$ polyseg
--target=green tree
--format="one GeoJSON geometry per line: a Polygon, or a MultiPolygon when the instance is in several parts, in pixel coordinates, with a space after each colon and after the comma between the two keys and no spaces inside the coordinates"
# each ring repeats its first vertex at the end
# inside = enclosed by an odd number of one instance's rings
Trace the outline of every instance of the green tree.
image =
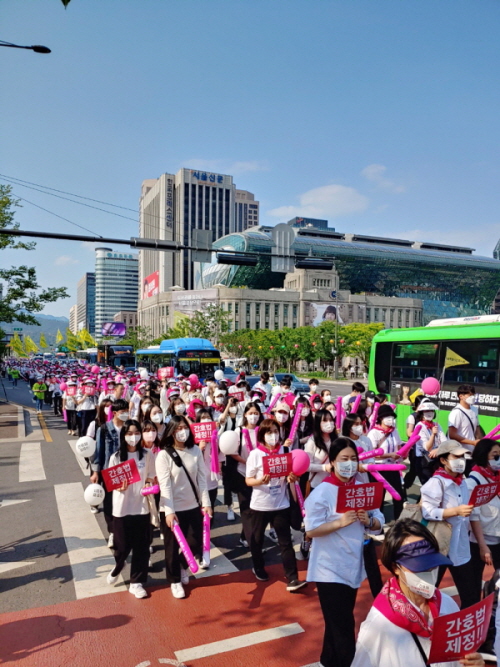
{"type": "Polygon", "coordinates": [[[223,335],[229,332],[229,320],[232,315],[221,306],[212,304],[208,304],[198,311],[195,314],[189,321],[189,330],[192,337],[196,337],[208,339],[218,348],[223,335]]]}
{"type": "Polygon", "coordinates": [[[126,335],[121,341],[121,344],[133,346],[134,350],[143,349],[151,345],[155,344],[152,340],[150,327],[137,326],[128,328],[126,335]]]}

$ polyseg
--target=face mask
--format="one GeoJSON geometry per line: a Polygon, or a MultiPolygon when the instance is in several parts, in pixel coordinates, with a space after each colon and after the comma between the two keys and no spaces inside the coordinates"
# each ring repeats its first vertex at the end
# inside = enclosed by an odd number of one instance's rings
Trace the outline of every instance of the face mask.
{"type": "Polygon", "coordinates": [[[141,410],[144,415],[146,412],[152,405],[151,403],[146,403],[141,406],[141,410]]]}
{"type": "Polygon", "coordinates": [[[106,415],[109,415],[111,411],[111,406],[106,406],[104,410],[106,415]]]}
{"type": "Polygon", "coordinates": [[[327,422],[321,422],[320,427],[321,431],[324,433],[329,433],[333,432],[334,428],[334,426],[333,422],[329,421],[327,422]]]}
{"type": "Polygon", "coordinates": [[[434,412],[424,412],[423,415],[425,420],[428,421],[432,421],[434,417],[434,412]]]}
{"type": "Polygon", "coordinates": [[[314,403],[314,407],[316,411],[317,410],[321,409],[321,403],[314,403]]]}
{"type": "Polygon", "coordinates": [[[278,423],[282,423],[286,422],[288,418],[288,414],[284,413],[279,413],[278,411],[275,416],[278,423]]]}
{"type": "Polygon", "coordinates": [[[200,420],[200,423],[210,423],[211,420],[207,418],[205,418],[200,420]]]}
{"type": "Polygon", "coordinates": [[[433,568],[435,569],[425,572],[415,573],[405,570],[404,575],[408,588],[414,593],[420,595],[426,599],[429,599],[433,597],[435,591],[438,574],[438,568],[433,568]]]}
{"type": "Polygon", "coordinates": [[[315,392],[318,386],[317,384],[312,384],[314,385],[310,385],[310,388],[312,392],[315,392]]]}
{"type": "Polygon", "coordinates": [[[323,397],[323,401],[326,402],[330,401],[331,399],[331,394],[325,394],[323,397]]]}
{"type": "Polygon", "coordinates": [[[186,406],[183,404],[179,404],[175,406],[175,411],[177,414],[181,414],[185,413],[186,409],[186,406]]]}
{"type": "Polygon", "coordinates": [[[278,434],[274,433],[267,433],[264,438],[267,445],[273,446],[277,444],[278,442],[278,434]]]}
{"type": "Polygon", "coordinates": [[[158,424],[163,422],[163,415],[160,413],[155,413],[151,418],[151,419],[154,423],[158,423],[158,424]]]}
{"type": "Polygon", "coordinates": [[[361,436],[363,433],[363,426],[361,425],[356,425],[351,428],[353,435],[361,436]]]}
{"type": "Polygon", "coordinates": [[[387,417],[382,419],[382,424],[385,426],[390,427],[394,427],[395,425],[395,421],[394,417],[387,417]]]}
{"type": "Polygon", "coordinates": [[[351,478],[357,473],[358,469],[358,465],[357,461],[345,461],[343,462],[338,462],[334,464],[336,472],[342,477],[347,478],[351,478]]]}
{"type": "Polygon", "coordinates": [[[129,414],[128,412],[118,413],[118,418],[123,421],[127,421],[129,418],[129,414]]]}
{"type": "Polygon", "coordinates": [[[474,405],[476,400],[474,395],[466,398],[466,403],[471,406],[474,405]]]}
{"type": "Polygon", "coordinates": [[[258,424],[257,423],[259,419],[259,415],[255,414],[250,414],[246,416],[247,422],[252,425],[258,424]]]}
{"type": "Polygon", "coordinates": [[[374,404],[374,399],[370,398],[366,399],[368,405],[370,405],[370,406],[374,404]]]}
{"type": "Polygon", "coordinates": [[[489,465],[492,469],[493,470],[497,471],[500,470],[500,459],[497,460],[493,459],[491,460],[489,460],[489,465]]]}
{"type": "Polygon", "coordinates": [[[465,459],[461,458],[462,459],[453,459],[448,461],[448,464],[452,472],[460,474],[464,472],[466,467],[466,463],[465,459]]]}
{"type": "Polygon", "coordinates": [[[308,408],[303,408],[301,413],[301,417],[307,417],[310,413],[310,409],[308,408]]]}
{"type": "Polygon", "coordinates": [[[148,443],[153,443],[156,439],[157,435],[155,431],[148,431],[143,433],[143,440],[148,443]]]}
{"type": "Polygon", "coordinates": [[[128,444],[133,446],[137,444],[140,440],[142,435],[136,434],[133,435],[127,435],[125,436],[125,440],[128,444]]]}
{"type": "Polygon", "coordinates": [[[219,396],[215,398],[215,402],[220,405],[221,404],[224,402],[224,398],[219,396]]]}
{"type": "Polygon", "coordinates": [[[236,407],[231,407],[230,406],[229,411],[232,414],[236,414],[238,410],[238,408],[236,407]]]}
{"type": "Polygon", "coordinates": [[[183,429],[176,432],[174,436],[176,441],[181,442],[186,442],[189,436],[189,432],[188,429],[183,429]]]}

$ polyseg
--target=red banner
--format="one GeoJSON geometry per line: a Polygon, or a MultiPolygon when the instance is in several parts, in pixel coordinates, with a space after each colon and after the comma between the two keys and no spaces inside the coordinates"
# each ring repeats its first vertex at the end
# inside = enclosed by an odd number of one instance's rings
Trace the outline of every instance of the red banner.
{"type": "Polygon", "coordinates": [[[72,386],[67,386],[66,392],[67,396],[75,396],[77,392],[77,388],[76,385],[70,385],[72,386]]]}
{"type": "Polygon", "coordinates": [[[469,501],[467,504],[476,506],[480,506],[489,503],[499,493],[500,483],[496,482],[497,483],[491,483],[483,484],[475,486],[471,493],[469,501]]]}
{"type": "Polygon", "coordinates": [[[492,609],[494,592],[484,600],[463,610],[447,615],[434,618],[433,636],[429,658],[429,663],[446,663],[458,660],[466,655],[476,652],[486,638],[489,626],[492,609]]]}
{"type": "Polygon", "coordinates": [[[292,456],[291,452],[286,454],[270,455],[266,456],[262,459],[263,465],[263,474],[268,475],[272,478],[287,477],[292,471],[292,456]]]}
{"type": "Polygon", "coordinates": [[[94,396],[96,392],[96,388],[93,386],[84,386],[83,390],[85,395],[90,396],[94,396]]]}
{"type": "Polygon", "coordinates": [[[343,513],[352,510],[365,510],[367,511],[380,508],[382,502],[384,491],[382,483],[376,482],[374,483],[358,484],[338,487],[337,506],[337,513],[343,513]]]}
{"type": "Polygon", "coordinates": [[[144,279],[143,284],[143,291],[142,298],[145,299],[159,294],[159,271],[155,271],[144,279]]]}
{"type": "Polygon", "coordinates": [[[164,367],[158,369],[157,374],[159,379],[162,380],[175,377],[174,376],[174,367],[164,367]]]}
{"type": "Polygon", "coordinates": [[[134,458],[103,470],[101,472],[105,486],[108,491],[112,491],[120,487],[126,479],[130,485],[131,484],[142,480],[134,458]]]}
{"type": "Polygon", "coordinates": [[[216,423],[213,421],[207,422],[191,423],[190,428],[192,433],[196,444],[203,441],[210,441],[213,432],[216,428],[216,423]]]}
{"type": "Polygon", "coordinates": [[[243,391],[235,391],[229,393],[229,398],[236,398],[238,401],[239,402],[243,401],[245,398],[245,392],[243,391]]]}

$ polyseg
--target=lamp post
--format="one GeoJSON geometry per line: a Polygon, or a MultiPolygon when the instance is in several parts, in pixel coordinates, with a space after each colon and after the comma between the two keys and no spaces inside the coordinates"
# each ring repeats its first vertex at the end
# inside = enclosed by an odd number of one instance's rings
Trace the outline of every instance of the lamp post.
{"type": "Polygon", "coordinates": [[[0,47],[4,47],[24,49],[31,50],[37,53],[46,54],[51,53],[51,49],[45,46],[39,45],[26,46],[20,45],[15,44],[0,40],[0,47]]]}

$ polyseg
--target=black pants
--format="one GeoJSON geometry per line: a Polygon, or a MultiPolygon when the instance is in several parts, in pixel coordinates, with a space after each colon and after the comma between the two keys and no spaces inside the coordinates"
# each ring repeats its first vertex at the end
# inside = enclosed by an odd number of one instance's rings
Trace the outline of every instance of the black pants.
{"type": "MultiPolygon", "coordinates": [[[[166,578],[169,583],[180,583],[181,579],[181,568],[187,569],[187,564],[173,533],[166,523],[165,516],[165,512],[160,512],[161,530],[164,536],[164,541],[166,572],[166,578]]],[[[203,516],[199,507],[189,510],[176,512],[179,524],[182,531],[194,556],[201,558],[202,554],[202,548],[203,516]]]]}
{"type": "Polygon", "coordinates": [[[68,430],[72,431],[76,431],[77,429],[77,417],[76,410],[70,410],[66,409],[67,422],[68,430]]]}
{"type": "MultiPolygon", "coordinates": [[[[449,570],[458,591],[461,603],[462,610],[480,601],[481,597],[481,591],[477,584],[477,577],[474,572],[474,565],[472,559],[460,566],[449,566],[449,570]]],[[[437,585],[438,587],[446,570],[446,566],[440,566],[437,585]]]]}
{"type": "Polygon", "coordinates": [[[217,497],[218,491],[218,488],[208,490],[212,511],[213,514],[215,506],[215,505],[217,497]]]}
{"type": "MultiPolygon", "coordinates": [[[[482,577],[485,565],[485,562],[481,559],[480,554],[479,545],[472,542],[470,543],[471,553],[471,559],[473,566],[476,590],[482,590],[482,577]]],[[[500,566],[500,544],[488,545],[491,552],[494,569],[497,570],[500,566]]]]}
{"type": "Polygon", "coordinates": [[[62,396],[60,395],[53,395],[52,399],[54,411],[54,415],[61,415],[62,413],[62,396]]]}
{"type": "Polygon", "coordinates": [[[231,463],[222,463],[221,469],[222,475],[222,479],[224,494],[224,503],[228,508],[232,506],[233,501],[232,499],[232,495],[234,484],[234,480],[235,472],[234,467],[235,466],[231,467],[231,463]]]}
{"type": "Polygon", "coordinates": [[[102,505],[103,507],[103,512],[109,534],[114,533],[113,522],[114,524],[114,518],[112,514],[112,491],[108,491],[105,486],[103,482],[102,483],[105,493],[102,505]]]}
{"type": "Polygon", "coordinates": [[[416,471],[418,477],[422,485],[423,485],[432,477],[433,473],[430,466],[430,462],[423,456],[420,457],[416,457],[415,461],[416,471]]]}
{"type": "Polygon", "coordinates": [[[149,535],[150,517],[148,513],[147,515],[133,515],[122,517],[113,517],[114,553],[116,564],[112,572],[112,576],[117,576],[123,569],[127,558],[132,550],[132,554],[130,576],[130,583],[145,583],[147,580],[149,556],[149,535]]]}
{"type": "Polygon", "coordinates": [[[235,480],[235,488],[238,498],[242,527],[241,538],[246,540],[250,546],[252,531],[252,511],[250,508],[250,502],[252,494],[252,488],[247,485],[243,476],[239,472],[235,480]]]}
{"type": "Polygon", "coordinates": [[[404,488],[407,489],[411,487],[414,483],[416,477],[418,473],[416,464],[415,447],[413,447],[410,451],[408,456],[410,464],[410,466],[404,478],[404,488]]]}
{"type": "Polygon", "coordinates": [[[83,410],[79,412],[78,427],[78,431],[79,437],[85,436],[91,422],[95,420],[96,416],[96,410],[95,408],[91,410],[83,410]]]}
{"type": "Polygon", "coordinates": [[[380,592],[383,586],[383,584],[378,563],[376,549],[374,541],[371,539],[363,546],[364,564],[370,588],[373,598],[375,598],[380,592]]]}
{"type": "Polygon", "coordinates": [[[355,651],[355,627],[354,612],[357,590],[347,585],[338,583],[328,583],[316,582],[317,589],[325,624],[323,645],[320,662],[323,667],[349,667],[354,659],[355,651]]]}
{"type": "Polygon", "coordinates": [[[286,577],[289,582],[296,580],[298,577],[296,559],[291,536],[290,515],[290,511],[288,508],[272,511],[261,511],[251,510],[251,532],[250,547],[254,569],[257,570],[262,570],[265,565],[264,557],[262,552],[265,530],[266,526],[270,523],[276,532],[286,577]]]}
{"type": "Polygon", "coordinates": [[[47,390],[45,394],[44,400],[45,404],[51,406],[52,404],[52,391],[47,390]]]}

